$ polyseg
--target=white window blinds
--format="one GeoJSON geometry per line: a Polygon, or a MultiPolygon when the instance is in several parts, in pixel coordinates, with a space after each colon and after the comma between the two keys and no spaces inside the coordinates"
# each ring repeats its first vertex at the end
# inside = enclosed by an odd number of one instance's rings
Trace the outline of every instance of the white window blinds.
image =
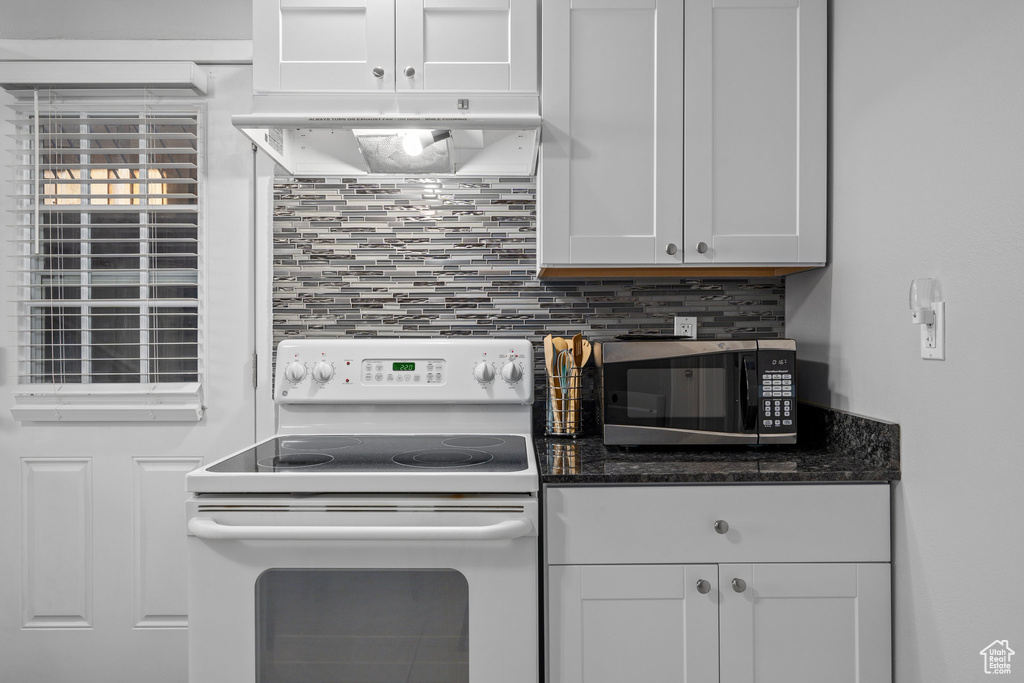
{"type": "Polygon", "coordinates": [[[200,215],[200,111],[161,111],[146,107],[84,110],[80,105],[73,110],[25,110],[16,118],[16,237],[22,269],[19,308],[22,353],[19,362],[19,381],[24,384],[134,384],[198,382],[200,370],[199,279],[200,215]]]}

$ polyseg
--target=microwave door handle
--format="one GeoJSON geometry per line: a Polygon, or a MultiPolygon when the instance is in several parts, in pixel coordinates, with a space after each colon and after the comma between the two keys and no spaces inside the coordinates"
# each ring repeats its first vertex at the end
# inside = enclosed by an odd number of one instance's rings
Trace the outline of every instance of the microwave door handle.
{"type": "Polygon", "coordinates": [[[744,370],[744,380],[742,386],[744,409],[742,415],[743,429],[749,431],[756,431],[756,424],[758,405],[757,386],[757,369],[756,356],[742,356],[742,362],[744,370]]]}
{"type": "Polygon", "coordinates": [[[197,517],[189,520],[187,529],[196,537],[213,540],[331,540],[354,541],[461,541],[510,540],[529,535],[534,529],[532,522],[524,519],[508,520],[485,526],[281,526],[258,526],[224,525],[208,518],[197,517]]]}

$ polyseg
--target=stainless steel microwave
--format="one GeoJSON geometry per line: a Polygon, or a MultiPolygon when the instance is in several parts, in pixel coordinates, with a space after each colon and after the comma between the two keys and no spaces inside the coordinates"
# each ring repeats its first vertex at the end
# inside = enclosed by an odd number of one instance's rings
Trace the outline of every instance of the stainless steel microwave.
{"type": "Polygon", "coordinates": [[[796,344],[790,339],[747,340],[645,340],[610,340],[595,344],[595,362],[600,371],[599,389],[604,442],[609,445],[786,444],[797,442],[796,344]]]}

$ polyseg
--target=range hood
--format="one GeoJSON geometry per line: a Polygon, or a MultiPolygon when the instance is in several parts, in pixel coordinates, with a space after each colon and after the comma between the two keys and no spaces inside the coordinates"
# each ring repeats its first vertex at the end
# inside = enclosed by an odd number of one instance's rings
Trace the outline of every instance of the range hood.
{"type": "Polygon", "coordinates": [[[489,176],[532,176],[536,171],[541,120],[540,116],[483,114],[472,116],[440,116],[397,114],[329,114],[310,113],[257,113],[232,116],[232,123],[291,175],[396,176],[420,175],[489,176]]]}

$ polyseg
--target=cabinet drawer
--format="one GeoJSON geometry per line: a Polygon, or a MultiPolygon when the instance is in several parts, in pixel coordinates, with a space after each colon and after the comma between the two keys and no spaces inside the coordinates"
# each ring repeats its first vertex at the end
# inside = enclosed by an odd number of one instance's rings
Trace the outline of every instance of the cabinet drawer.
{"type": "Polygon", "coordinates": [[[811,485],[547,487],[545,508],[548,564],[564,564],[782,562],[882,562],[890,560],[889,484],[847,485],[815,484],[811,485]],[[728,530],[721,534],[715,529],[718,519],[728,524],[728,530]]]}

